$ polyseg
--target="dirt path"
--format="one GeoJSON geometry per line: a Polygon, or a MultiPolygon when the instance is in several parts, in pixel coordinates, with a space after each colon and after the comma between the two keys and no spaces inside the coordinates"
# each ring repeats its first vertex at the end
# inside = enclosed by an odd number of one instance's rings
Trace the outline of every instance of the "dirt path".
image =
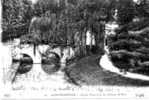
{"type": "Polygon", "coordinates": [[[128,78],[142,80],[149,81],[149,76],[141,74],[129,72],[126,72],[124,75],[124,72],[120,72],[120,70],[112,64],[112,63],[109,59],[107,54],[106,54],[102,56],[99,62],[99,64],[100,64],[102,68],[106,69],[108,71],[115,73],[124,77],[127,77],[128,78]]]}
{"type": "Polygon", "coordinates": [[[131,79],[109,71],[104,69],[100,66],[99,65],[98,63],[100,58],[102,57],[100,56],[90,56],[86,57],[81,59],[81,60],[70,65],[65,68],[66,75],[69,76],[70,80],[68,80],[74,83],[75,81],[75,84],[84,85],[110,85],[114,86],[112,85],[121,86],[149,86],[149,82],[136,79],[131,79]]]}

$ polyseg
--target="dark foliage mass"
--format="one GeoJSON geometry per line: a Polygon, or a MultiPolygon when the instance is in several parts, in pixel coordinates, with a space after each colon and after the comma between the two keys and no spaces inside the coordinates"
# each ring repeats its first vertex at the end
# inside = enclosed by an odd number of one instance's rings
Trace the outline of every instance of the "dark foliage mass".
{"type": "Polygon", "coordinates": [[[111,35],[107,38],[110,51],[110,57],[113,62],[118,68],[138,73],[145,74],[149,75],[148,71],[149,71],[149,34],[148,36],[149,30],[149,22],[148,9],[149,8],[145,7],[146,5],[149,5],[147,1],[146,3],[145,0],[143,1],[144,5],[141,3],[140,7],[144,7],[145,8],[140,8],[145,11],[144,12],[143,14],[137,9],[138,5],[133,6],[137,8],[134,15],[136,16],[132,18],[135,19],[136,17],[140,20],[136,21],[129,21],[129,23],[121,24],[118,30],[116,30],[117,35],[111,35]]]}
{"type": "MultiPolygon", "coordinates": [[[[45,44],[54,43],[62,45],[81,46],[80,48],[85,49],[85,35],[86,31],[90,29],[95,35],[96,43],[98,48],[103,48],[104,30],[104,22],[110,21],[111,17],[111,9],[113,6],[115,0],[78,0],[73,1],[69,0],[39,0],[36,4],[32,5],[28,0],[3,0],[3,32],[3,41],[12,40],[15,38],[20,38],[21,36],[22,43],[33,43],[36,45],[43,43],[45,44]],[[37,19],[32,22],[31,21],[34,16],[37,19]],[[76,37],[79,38],[79,43],[77,40],[76,42],[76,37]]],[[[101,50],[96,50],[99,51],[101,50]]]]}
{"type": "Polygon", "coordinates": [[[30,2],[27,0],[2,0],[2,7],[3,13],[2,11],[3,17],[3,22],[2,26],[3,28],[2,41],[10,40],[14,38],[20,37],[22,35],[27,34],[31,18],[32,18],[32,15],[31,2],[30,2]]]}

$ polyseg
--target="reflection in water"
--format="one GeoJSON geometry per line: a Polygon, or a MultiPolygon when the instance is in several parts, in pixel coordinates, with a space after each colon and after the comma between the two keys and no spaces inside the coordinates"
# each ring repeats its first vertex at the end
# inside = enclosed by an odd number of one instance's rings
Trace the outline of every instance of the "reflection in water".
{"type": "Polygon", "coordinates": [[[14,77],[10,79],[12,79],[12,82],[20,81],[23,79],[21,78],[26,78],[26,79],[30,78],[34,78],[31,76],[35,74],[37,77],[39,73],[33,72],[35,71],[31,69],[34,69],[31,67],[41,67],[41,71],[40,69],[38,72],[42,72],[43,69],[43,72],[48,76],[55,73],[55,72],[59,71],[60,67],[60,58],[56,53],[50,52],[49,53],[43,56],[42,59],[42,63],[36,63],[34,64],[32,59],[29,55],[25,54],[22,55],[21,59],[17,59],[13,58],[13,62],[11,68],[14,69],[10,74],[11,74],[10,76],[14,77]],[[47,75],[48,74],[50,75],[47,75]]]}
{"type": "Polygon", "coordinates": [[[18,60],[17,59],[13,59],[13,64],[14,64],[18,63],[19,65],[17,71],[18,74],[24,74],[30,71],[32,67],[33,61],[31,57],[25,54],[23,54],[22,58],[18,60]]]}
{"type": "MultiPolygon", "coordinates": [[[[11,60],[12,62],[7,71],[6,70],[7,75],[5,76],[9,77],[9,82],[13,80],[14,80],[15,83],[14,84],[22,82],[24,83],[26,79],[27,83],[29,81],[33,81],[37,79],[37,81],[40,80],[47,80],[47,77],[51,83],[52,80],[50,79],[58,80],[63,82],[67,81],[64,78],[64,72],[59,68],[61,67],[60,60],[61,59],[55,50],[55,49],[49,52],[55,51],[56,53],[57,54],[53,53],[47,54],[44,56],[41,54],[43,56],[42,59],[42,65],[41,63],[37,63],[33,64],[33,62],[30,56],[26,55],[20,55],[21,53],[21,51],[19,43],[16,43],[15,45],[11,42],[10,42],[11,44],[6,44],[6,48],[9,49],[10,55],[8,55],[8,52],[6,52],[8,56],[11,60]],[[9,47],[7,46],[9,45],[9,47]],[[9,72],[9,76],[8,74],[9,72]],[[16,57],[17,56],[19,57],[16,57]],[[48,74],[50,75],[47,75],[48,74]]],[[[63,58],[71,57],[73,55],[70,55],[68,51],[69,48],[65,48],[63,52],[64,52],[64,56],[63,58]]],[[[48,48],[44,48],[46,49],[48,48]]],[[[45,51],[47,50],[43,50],[45,51]]]]}
{"type": "Polygon", "coordinates": [[[58,56],[59,55],[53,52],[49,52],[49,53],[42,57],[42,67],[43,71],[49,74],[51,74],[59,70],[60,68],[60,57],[58,56]]]}

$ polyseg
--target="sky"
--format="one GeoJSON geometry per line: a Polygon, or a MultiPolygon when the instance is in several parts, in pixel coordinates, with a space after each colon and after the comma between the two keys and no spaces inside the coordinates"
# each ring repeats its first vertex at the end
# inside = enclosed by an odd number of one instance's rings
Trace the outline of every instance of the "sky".
{"type": "Polygon", "coordinates": [[[34,5],[38,0],[31,0],[34,5]]]}

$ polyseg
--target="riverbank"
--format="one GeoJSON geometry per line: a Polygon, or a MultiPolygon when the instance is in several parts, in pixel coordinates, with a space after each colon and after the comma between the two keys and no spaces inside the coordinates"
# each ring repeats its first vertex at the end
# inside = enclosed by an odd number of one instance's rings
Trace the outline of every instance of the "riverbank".
{"type": "Polygon", "coordinates": [[[120,72],[120,70],[112,64],[112,63],[109,59],[107,54],[106,54],[102,56],[99,63],[103,69],[104,69],[111,72],[121,75],[121,76],[133,79],[136,79],[145,81],[149,81],[149,76],[135,73],[127,72],[126,74],[122,72],[120,72]]]}
{"type": "MultiPolygon", "coordinates": [[[[66,76],[70,77],[69,78],[68,82],[74,82],[72,83],[77,84],[81,86],[87,85],[90,86],[101,86],[99,85],[106,86],[149,86],[149,81],[145,80],[143,80],[132,78],[127,77],[117,73],[116,72],[120,71],[114,67],[111,67],[111,66],[109,62],[105,62],[106,63],[103,68],[103,64],[100,65],[99,63],[100,57],[102,61],[103,59],[103,58],[102,55],[91,55],[93,56],[88,56],[83,58],[79,61],[75,62],[72,64],[66,67],[64,71],[65,71],[66,76]],[[106,68],[106,67],[110,69],[108,71],[106,68]],[[111,71],[112,70],[114,71],[111,71]]],[[[106,60],[104,59],[106,61],[108,60],[106,60]]],[[[130,75],[129,73],[128,75],[130,75]]]]}

